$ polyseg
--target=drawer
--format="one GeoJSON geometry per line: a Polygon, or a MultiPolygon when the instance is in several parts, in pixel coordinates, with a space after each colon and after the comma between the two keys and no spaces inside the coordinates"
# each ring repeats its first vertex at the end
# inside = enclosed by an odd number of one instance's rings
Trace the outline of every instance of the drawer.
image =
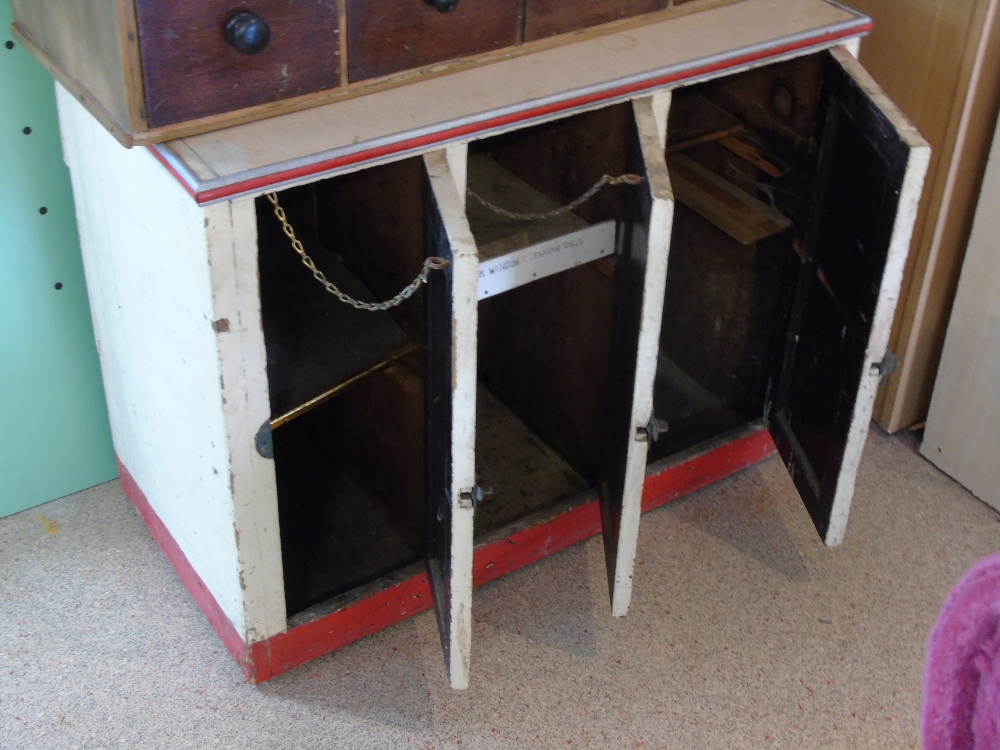
{"type": "Polygon", "coordinates": [[[394,0],[379,2],[368,0],[347,0],[349,79],[354,82],[467,55],[472,55],[514,45],[517,40],[519,0],[460,0],[456,8],[449,12],[440,12],[423,0],[394,0]]]}
{"type": "Polygon", "coordinates": [[[668,0],[585,0],[570,2],[566,0],[526,0],[524,41],[529,41],[666,8],[671,4],[668,0]]]}
{"type": "Polygon", "coordinates": [[[340,83],[338,14],[335,0],[255,0],[248,6],[232,0],[181,0],[169,3],[152,0],[136,0],[136,11],[148,122],[153,128],[337,87],[340,83]],[[268,29],[271,41],[257,54],[241,52],[226,38],[226,24],[238,11],[251,11],[268,29]]]}

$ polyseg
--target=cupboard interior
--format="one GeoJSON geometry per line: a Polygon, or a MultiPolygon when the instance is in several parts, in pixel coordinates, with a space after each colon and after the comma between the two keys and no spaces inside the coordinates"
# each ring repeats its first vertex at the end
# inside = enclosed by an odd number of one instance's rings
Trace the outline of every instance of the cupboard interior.
{"type": "Polygon", "coordinates": [[[551,214],[573,203],[605,175],[622,175],[626,169],[632,113],[627,103],[472,143],[469,150],[467,216],[483,263],[532,246],[542,253],[553,251],[553,241],[575,232],[605,238],[604,256],[525,283],[495,296],[483,298],[485,285],[480,286],[478,353],[479,402],[476,447],[477,481],[487,494],[476,509],[475,527],[477,542],[530,515],[544,512],[559,502],[581,497],[598,484],[603,458],[616,280],[613,233],[601,236],[600,226],[607,221],[620,228],[625,211],[627,186],[607,186],[574,209],[542,218],[506,217],[484,203],[522,214],[551,214]],[[512,419],[521,424],[515,433],[512,419]]]}
{"type": "MultiPolygon", "coordinates": [[[[366,591],[423,560],[427,541],[427,490],[425,484],[425,290],[385,313],[354,310],[325,291],[297,257],[265,197],[257,203],[261,301],[269,380],[286,602],[289,617],[307,617],[311,608],[366,591]]],[[[475,511],[475,537],[478,544],[533,515],[579,500],[597,483],[600,469],[614,300],[615,270],[612,241],[607,256],[524,284],[479,302],[476,473],[484,494],[475,511]]],[[[284,191],[278,197],[298,237],[320,270],[343,290],[362,299],[387,300],[417,276],[426,256],[425,211],[433,210],[422,160],[415,158],[284,191]]],[[[539,212],[569,203],[606,174],[623,174],[632,108],[622,105],[474,143],[469,152],[469,188],[508,210],[539,212]]],[[[621,222],[625,187],[608,187],[575,211],[547,220],[510,219],[469,198],[468,218],[483,260],[499,257],[607,221],[621,222]]]]}
{"type": "Polygon", "coordinates": [[[649,449],[650,464],[761,419],[782,346],[801,258],[818,162],[823,71],[828,55],[816,54],[676,90],[668,119],[666,159],[676,200],[654,398],[654,416],[669,423],[669,430],[649,449]]]}

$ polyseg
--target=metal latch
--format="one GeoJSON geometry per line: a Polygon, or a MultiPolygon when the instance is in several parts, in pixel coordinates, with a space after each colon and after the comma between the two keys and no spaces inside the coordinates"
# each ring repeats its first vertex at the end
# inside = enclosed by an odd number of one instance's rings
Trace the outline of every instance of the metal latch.
{"type": "Polygon", "coordinates": [[[493,494],[494,490],[491,488],[484,489],[478,486],[474,486],[473,488],[460,491],[459,498],[459,507],[463,509],[475,509],[485,496],[493,494]]]}
{"type": "Polygon", "coordinates": [[[272,429],[269,421],[263,424],[255,436],[255,446],[259,455],[266,459],[274,459],[274,453],[272,429]]]}
{"type": "Polygon", "coordinates": [[[888,379],[898,370],[899,364],[899,357],[892,352],[887,350],[883,358],[880,362],[873,363],[872,368],[878,372],[880,377],[879,382],[880,387],[885,385],[888,379]]]}
{"type": "Polygon", "coordinates": [[[655,442],[670,429],[667,421],[652,417],[649,421],[646,426],[637,427],[636,432],[636,441],[641,442],[655,442]]]}

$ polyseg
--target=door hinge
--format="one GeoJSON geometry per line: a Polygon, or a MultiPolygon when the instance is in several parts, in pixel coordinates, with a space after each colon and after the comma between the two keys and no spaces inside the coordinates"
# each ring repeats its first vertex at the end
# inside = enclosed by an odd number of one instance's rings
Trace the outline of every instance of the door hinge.
{"type": "Polygon", "coordinates": [[[655,442],[664,434],[669,430],[669,425],[666,421],[652,417],[646,425],[637,427],[635,439],[639,442],[655,442]]]}
{"type": "Polygon", "coordinates": [[[274,459],[273,435],[270,421],[266,421],[258,431],[255,437],[255,446],[259,455],[266,459],[274,459]]]}
{"type": "Polygon", "coordinates": [[[879,373],[879,387],[884,386],[889,378],[898,370],[899,364],[899,357],[892,352],[887,350],[882,360],[878,362],[873,363],[872,368],[879,373]]]}

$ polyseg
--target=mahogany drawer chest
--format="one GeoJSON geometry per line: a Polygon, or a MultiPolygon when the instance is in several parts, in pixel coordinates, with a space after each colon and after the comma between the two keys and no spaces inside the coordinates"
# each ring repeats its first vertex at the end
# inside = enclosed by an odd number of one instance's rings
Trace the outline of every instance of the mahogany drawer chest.
{"type": "Polygon", "coordinates": [[[261,0],[249,3],[217,0],[12,0],[15,36],[125,144],[157,142],[359,94],[569,41],[571,33],[599,34],[740,0],[380,0],[261,0]]]}
{"type": "MultiPolygon", "coordinates": [[[[247,677],[259,682],[425,609],[436,610],[448,673],[455,689],[474,683],[473,588],[594,534],[604,535],[611,617],[627,614],[641,513],[779,452],[824,542],[842,542],[928,157],[928,147],[851,54],[871,21],[825,0],[743,0],[273,117],[141,148],[123,149],[72,93],[60,86],[58,101],[115,444],[128,495],[247,677]]],[[[541,25],[546,2],[526,3],[541,25]]]]}

